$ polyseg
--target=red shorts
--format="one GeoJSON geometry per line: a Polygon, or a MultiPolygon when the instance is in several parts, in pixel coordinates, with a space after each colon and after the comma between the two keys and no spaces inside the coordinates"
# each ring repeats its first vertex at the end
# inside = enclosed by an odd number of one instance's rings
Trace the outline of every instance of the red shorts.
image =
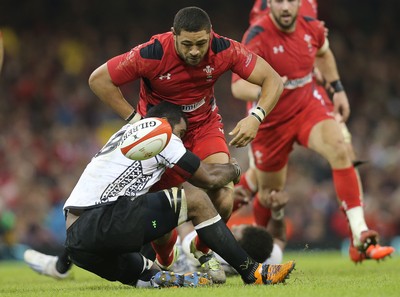
{"type": "Polygon", "coordinates": [[[293,148],[294,143],[298,143],[304,147],[308,147],[308,140],[311,129],[320,121],[334,118],[324,102],[322,98],[313,97],[307,107],[288,121],[272,127],[260,127],[256,137],[251,143],[251,148],[255,165],[259,170],[269,172],[274,171],[278,171],[284,167],[287,163],[291,152],[293,148]]]}
{"type": "Polygon", "coordinates": [[[321,98],[328,109],[329,111],[333,112],[334,108],[334,107],[333,103],[328,94],[324,86],[323,86],[316,83],[314,85],[315,88],[313,93],[314,97],[319,98],[321,98]]]}
{"type": "MultiPolygon", "coordinates": [[[[188,131],[183,140],[185,147],[196,155],[202,160],[211,155],[222,152],[226,153],[228,156],[230,155],[225,137],[220,115],[216,114],[211,120],[207,120],[200,126],[188,131]]],[[[162,176],[161,180],[154,185],[151,189],[151,191],[165,189],[175,186],[177,186],[186,181],[172,169],[168,168],[162,176]]]]}

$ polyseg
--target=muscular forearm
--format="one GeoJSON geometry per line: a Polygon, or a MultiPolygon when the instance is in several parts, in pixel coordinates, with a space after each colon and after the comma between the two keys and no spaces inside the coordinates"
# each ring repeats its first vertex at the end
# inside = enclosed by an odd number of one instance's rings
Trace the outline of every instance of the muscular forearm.
{"type": "Polygon", "coordinates": [[[335,57],[330,49],[328,49],[323,55],[319,56],[316,57],[316,65],[327,82],[330,83],[339,79],[339,74],[337,68],[335,57]]]}
{"type": "Polygon", "coordinates": [[[233,96],[237,99],[239,99],[245,101],[257,101],[259,97],[261,91],[261,87],[257,85],[251,83],[245,80],[241,79],[232,84],[231,88],[233,96]]]}
{"type": "Polygon", "coordinates": [[[282,79],[277,74],[270,77],[263,82],[260,95],[259,96],[258,106],[261,106],[265,111],[267,115],[268,115],[275,106],[278,101],[281,94],[283,90],[283,86],[282,79]]]}
{"type": "Polygon", "coordinates": [[[126,100],[118,87],[114,85],[108,72],[106,64],[103,64],[92,73],[89,79],[89,85],[91,89],[99,98],[101,100],[111,107],[120,117],[126,120],[131,115],[134,110],[133,106],[129,103],[126,100]]]}
{"type": "Polygon", "coordinates": [[[240,79],[231,84],[231,88],[233,95],[235,98],[247,101],[258,101],[258,105],[264,109],[267,114],[274,108],[283,90],[283,85],[281,77],[278,74],[266,61],[259,57],[258,58],[257,63],[254,70],[247,80],[240,79]]]}
{"type": "Polygon", "coordinates": [[[217,189],[223,187],[232,181],[236,182],[239,178],[241,173],[239,166],[230,163],[224,164],[209,164],[203,162],[199,168],[192,177],[189,182],[198,187],[206,189],[217,189]]]}

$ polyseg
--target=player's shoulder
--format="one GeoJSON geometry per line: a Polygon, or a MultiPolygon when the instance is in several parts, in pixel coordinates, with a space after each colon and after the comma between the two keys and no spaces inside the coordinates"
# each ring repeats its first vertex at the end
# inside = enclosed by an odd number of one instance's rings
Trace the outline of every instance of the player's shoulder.
{"type": "Polygon", "coordinates": [[[139,49],[140,57],[144,59],[155,60],[160,60],[164,57],[165,50],[168,46],[173,38],[172,33],[173,32],[165,32],[167,33],[156,34],[158,35],[153,35],[149,41],[141,45],[139,49]]]}
{"type": "Polygon", "coordinates": [[[311,16],[303,15],[298,17],[298,23],[300,24],[302,28],[303,27],[305,31],[308,31],[308,33],[317,32],[323,33],[325,29],[324,24],[324,23],[317,19],[311,16]]]}
{"type": "Polygon", "coordinates": [[[245,45],[249,43],[255,38],[264,34],[268,33],[268,35],[270,35],[272,26],[271,27],[272,22],[270,22],[270,17],[266,14],[260,17],[249,26],[245,33],[243,40],[243,42],[245,45]]]}
{"type": "Polygon", "coordinates": [[[308,15],[300,15],[298,18],[298,22],[304,25],[312,27],[323,27],[323,22],[322,22],[318,19],[312,16],[308,15]]]}
{"type": "Polygon", "coordinates": [[[214,54],[218,54],[223,52],[230,48],[235,41],[227,37],[222,36],[212,31],[211,34],[211,42],[210,47],[211,49],[214,54]]]}

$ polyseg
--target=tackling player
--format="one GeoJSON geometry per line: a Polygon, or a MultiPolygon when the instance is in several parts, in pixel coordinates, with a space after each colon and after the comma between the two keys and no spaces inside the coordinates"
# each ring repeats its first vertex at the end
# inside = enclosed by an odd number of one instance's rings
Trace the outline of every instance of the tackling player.
{"type": "MultiPolygon", "coordinates": [[[[206,189],[214,189],[238,179],[240,175],[240,167],[234,162],[223,164],[208,164],[200,161],[198,157],[186,149],[178,136],[183,136],[187,128],[184,114],[179,106],[164,102],[149,110],[148,117],[166,117],[172,128],[174,134],[165,149],[155,157],[142,161],[136,161],[126,158],[118,148],[118,144],[129,125],[125,126],[115,133],[106,144],[87,166],[64,206],[67,232],[66,247],[70,259],[78,266],[111,281],[119,281],[124,284],[138,286],[151,286],[155,287],[208,285],[212,283],[207,275],[197,274],[182,275],[166,272],[159,272],[150,260],[139,252],[143,245],[152,241],[169,232],[178,225],[191,220],[197,232],[204,242],[219,254],[238,271],[246,284],[272,284],[284,282],[295,266],[293,261],[280,265],[263,265],[253,260],[237,243],[204,191],[188,184],[182,189],[172,188],[153,193],[147,193],[152,185],[159,179],[168,166],[194,185],[206,189]]],[[[56,258],[28,250],[25,254],[25,260],[36,271],[53,276],[49,270],[57,268],[56,258]]]]}

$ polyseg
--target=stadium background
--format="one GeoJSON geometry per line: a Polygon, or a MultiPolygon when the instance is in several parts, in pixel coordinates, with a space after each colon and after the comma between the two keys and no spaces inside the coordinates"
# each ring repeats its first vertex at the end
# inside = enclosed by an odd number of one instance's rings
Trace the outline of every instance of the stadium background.
{"type": "MultiPolygon", "coordinates": [[[[3,33],[5,45],[5,60],[0,79],[0,259],[19,258],[26,245],[52,254],[58,250],[64,239],[62,206],[86,164],[112,131],[122,123],[115,114],[90,92],[87,82],[90,73],[109,58],[147,40],[151,35],[170,30],[175,12],[184,6],[195,5],[206,10],[211,17],[215,32],[239,40],[248,25],[248,17],[253,0],[210,1],[130,1],[126,0],[110,1],[61,0],[21,1],[2,0],[0,4],[0,28],[3,33]]],[[[376,0],[353,1],[339,0],[319,0],[319,13],[329,29],[330,42],[336,56],[342,79],[351,103],[352,114],[348,123],[359,158],[370,162],[360,168],[365,190],[365,210],[369,225],[380,232],[383,242],[396,244],[400,229],[400,44],[398,36],[400,20],[396,15],[400,8],[400,2],[393,0],[382,1],[376,0]]],[[[298,147],[290,161],[288,187],[291,198],[286,210],[290,232],[290,247],[295,249],[312,248],[340,248],[347,233],[344,216],[339,212],[328,166],[321,158],[298,147]]],[[[217,100],[228,132],[245,113],[245,104],[232,98],[230,91],[230,76],[226,74],[216,87],[217,100]]],[[[232,149],[232,155],[238,158],[243,168],[247,168],[247,149],[232,149]]],[[[138,84],[134,83],[123,88],[126,97],[136,103],[138,84]]]]}

